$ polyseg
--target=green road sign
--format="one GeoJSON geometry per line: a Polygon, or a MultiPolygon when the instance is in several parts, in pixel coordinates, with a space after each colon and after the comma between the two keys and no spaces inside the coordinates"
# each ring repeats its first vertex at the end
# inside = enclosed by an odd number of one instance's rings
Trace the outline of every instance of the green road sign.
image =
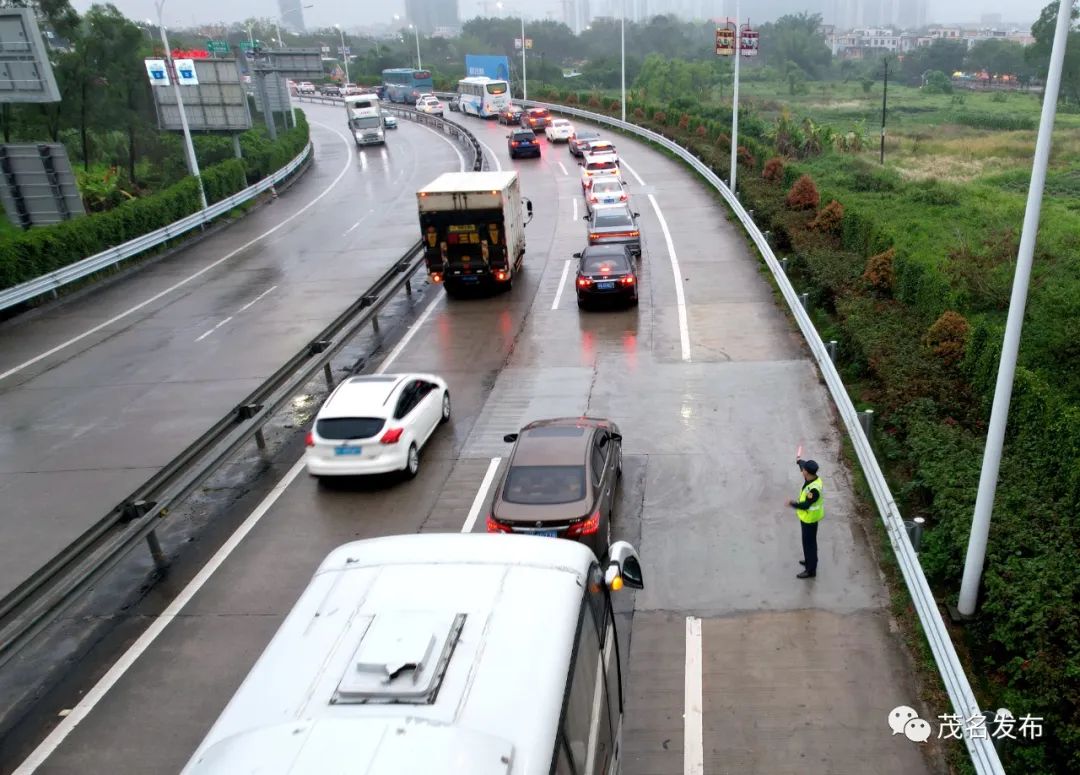
{"type": "Polygon", "coordinates": [[[240,48],[243,50],[251,50],[254,48],[254,44],[247,40],[242,40],[240,43],[240,48]]]}
{"type": "Polygon", "coordinates": [[[231,50],[228,42],[223,40],[207,40],[206,45],[207,50],[213,54],[229,54],[231,50]]]}

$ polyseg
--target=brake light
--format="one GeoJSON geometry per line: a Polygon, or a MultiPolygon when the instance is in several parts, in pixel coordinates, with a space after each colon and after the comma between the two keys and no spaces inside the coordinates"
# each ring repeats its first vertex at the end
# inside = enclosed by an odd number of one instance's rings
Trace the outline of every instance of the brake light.
{"type": "Polygon", "coordinates": [[[622,278],[621,281],[623,284],[627,284],[629,285],[635,283],[635,278],[631,275],[627,275],[622,278]]]}
{"type": "Polygon", "coordinates": [[[586,287],[592,284],[592,280],[587,277],[579,277],[577,280],[577,285],[580,287],[586,287]]]}
{"type": "Polygon", "coordinates": [[[620,195],[620,201],[626,201],[627,199],[627,195],[624,193],[620,195]]]}
{"type": "Polygon", "coordinates": [[[594,204],[598,202],[598,198],[594,195],[593,195],[589,197],[589,201],[594,204]]]}
{"type": "Polygon", "coordinates": [[[386,431],[380,439],[380,444],[394,444],[399,442],[404,429],[402,428],[394,428],[386,431]]]}
{"type": "Polygon", "coordinates": [[[512,141],[511,144],[512,147],[517,147],[520,145],[519,141],[512,141]]]}
{"type": "Polygon", "coordinates": [[[504,281],[507,277],[507,273],[503,270],[497,270],[495,273],[496,280],[500,281],[504,281]]]}
{"type": "Polygon", "coordinates": [[[500,522],[495,519],[492,514],[488,514],[486,521],[486,528],[488,533],[511,533],[512,531],[509,525],[500,522]]]}
{"type": "Polygon", "coordinates": [[[305,447],[315,447],[315,442],[313,432],[309,431],[306,435],[305,442],[305,447]]]}
{"type": "Polygon", "coordinates": [[[442,275],[438,272],[433,272],[430,276],[432,282],[437,284],[442,282],[442,275]]]}
{"type": "Polygon", "coordinates": [[[579,522],[570,525],[567,531],[567,537],[578,537],[595,534],[599,531],[600,521],[600,513],[598,509],[592,513],[589,517],[579,522]]]}
{"type": "Polygon", "coordinates": [[[601,235],[594,233],[590,233],[589,236],[590,241],[596,241],[600,239],[601,239],[601,235]]]}

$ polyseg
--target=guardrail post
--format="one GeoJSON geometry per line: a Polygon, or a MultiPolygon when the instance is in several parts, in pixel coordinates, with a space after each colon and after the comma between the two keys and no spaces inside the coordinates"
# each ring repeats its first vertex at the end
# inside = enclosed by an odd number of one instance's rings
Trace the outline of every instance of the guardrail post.
{"type": "Polygon", "coordinates": [[[826,349],[830,359],[834,364],[836,360],[837,348],[838,343],[837,340],[829,340],[826,344],[826,349]]]}
{"type": "Polygon", "coordinates": [[[804,310],[809,311],[809,298],[808,293],[804,292],[804,293],[799,294],[799,298],[800,302],[804,309],[804,310]]]}
{"type": "Polygon", "coordinates": [[[767,244],[768,243],[769,243],[771,235],[771,231],[770,230],[766,230],[764,231],[763,232],[763,236],[767,244]]]}
{"type": "Polygon", "coordinates": [[[334,386],[334,381],[331,367],[329,363],[324,364],[323,370],[327,385],[328,390],[333,390],[334,386]]]}
{"type": "Polygon", "coordinates": [[[378,316],[377,313],[372,315],[371,322],[372,327],[375,333],[379,333],[380,332],[378,316]]]}
{"type": "Polygon", "coordinates": [[[156,534],[156,530],[151,530],[146,537],[149,550],[155,566],[160,571],[165,570],[168,566],[168,562],[159,540],[156,534]]]}
{"type": "Polygon", "coordinates": [[[874,410],[868,409],[864,411],[858,412],[859,421],[864,433],[869,441],[871,436],[873,425],[874,410]]]}
{"type": "Polygon", "coordinates": [[[916,553],[920,551],[925,519],[921,517],[917,517],[912,520],[904,520],[904,524],[910,540],[916,553]]]}
{"type": "Polygon", "coordinates": [[[779,261],[781,268],[785,275],[788,273],[789,259],[786,257],[782,257],[779,261]]]}
{"type": "Polygon", "coordinates": [[[410,296],[412,295],[411,278],[406,280],[405,285],[406,294],[410,296]]]}
{"type": "Polygon", "coordinates": [[[265,452],[267,447],[265,437],[261,426],[256,432],[254,436],[257,446],[259,450],[265,452]]]}

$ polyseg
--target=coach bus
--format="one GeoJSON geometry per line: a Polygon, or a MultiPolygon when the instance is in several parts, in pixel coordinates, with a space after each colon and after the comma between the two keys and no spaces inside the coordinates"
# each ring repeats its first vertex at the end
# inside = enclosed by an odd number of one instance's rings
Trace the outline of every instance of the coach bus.
{"type": "Polygon", "coordinates": [[[413,104],[421,94],[434,92],[433,80],[430,71],[406,68],[385,69],[382,73],[383,83],[386,88],[386,98],[393,102],[413,104]]]}
{"type": "Polygon", "coordinates": [[[485,118],[494,117],[509,108],[511,104],[511,96],[508,82],[504,80],[497,80],[486,77],[467,77],[458,82],[459,103],[461,112],[485,118]]]}

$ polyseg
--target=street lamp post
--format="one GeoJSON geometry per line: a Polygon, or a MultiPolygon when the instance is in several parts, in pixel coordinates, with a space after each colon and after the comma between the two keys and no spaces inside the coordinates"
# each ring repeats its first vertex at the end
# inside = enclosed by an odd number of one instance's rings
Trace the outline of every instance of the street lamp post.
{"type": "Polygon", "coordinates": [[[626,2],[623,0],[622,6],[621,23],[620,43],[621,53],[621,121],[626,122],[626,78],[625,55],[625,28],[626,2]]]}
{"type": "Polygon", "coordinates": [[[522,62],[522,68],[523,92],[522,99],[527,101],[527,80],[526,57],[526,44],[524,18],[524,14],[523,13],[520,20],[521,24],[521,40],[522,62]]]}
{"type": "Polygon", "coordinates": [[[414,24],[410,24],[409,27],[414,30],[416,44],[417,62],[417,69],[421,71],[422,67],[420,50],[419,33],[418,26],[414,24]]]}
{"type": "Polygon", "coordinates": [[[734,195],[736,191],[738,134],[739,80],[740,60],[742,55],[741,50],[740,6],[737,0],[735,12],[735,34],[733,98],[733,110],[732,125],[729,188],[734,195]]]}
{"type": "Polygon", "coordinates": [[[157,9],[158,23],[161,38],[179,112],[183,134],[185,139],[185,148],[187,157],[189,172],[198,181],[201,206],[205,210],[208,206],[204,189],[188,123],[180,87],[176,75],[166,31],[162,17],[165,0],[156,0],[155,4],[157,9]]]}
{"type": "Polygon", "coordinates": [[[1030,183],[1017,260],[980,478],[958,604],[959,614],[968,616],[974,613],[978,597],[978,589],[983,569],[1010,404],[1021,332],[1025,311],[1054,123],[1073,2],[1060,2],[1047,77],[1030,183]]]}
{"type": "Polygon", "coordinates": [[[346,84],[351,84],[351,81],[349,73],[349,59],[346,48],[343,30],[340,24],[336,24],[335,26],[339,32],[341,44],[341,51],[345,69],[346,84]]]}

